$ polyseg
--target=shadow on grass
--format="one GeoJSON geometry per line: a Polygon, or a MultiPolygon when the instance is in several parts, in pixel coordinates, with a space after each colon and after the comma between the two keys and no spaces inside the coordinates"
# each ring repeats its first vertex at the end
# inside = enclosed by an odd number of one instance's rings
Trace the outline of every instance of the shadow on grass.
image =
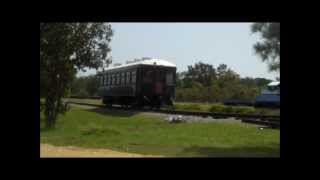
{"type": "Polygon", "coordinates": [[[45,132],[55,131],[57,129],[54,127],[52,128],[40,127],[40,133],[45,132]]]}
{"type": "Polygon", "coordinates": [[[55,127],[53,127],[49,128],[45,127],[45,119],[42,117],[40,117],[40,133],[44,132],[48,132],[53,131],[57,128],[55,127]]]}
{"type": "Polygon", "coordinates": [[[86,136],[89,135],[97,135],[112,136],[116,136],[121,134],[120,131],[115,130],[106,128],[101,129],[103,128],[91,127],[89,127],[80,131],[83,133],[81,134],[86,136]]]}
{"type": "Polygon", "coordinates": [[[139,112],[131,110],[125,110],[111,109],[99,108],[95,108],[93,109],[87,109],[87,111],[92,112],[98,113],[104,115],[108,115],[118,117],[130,117],[139,113],[139,112]]]}
{"type": "Polygon", "coordinates": [[[206,147],[192,146],[182,150],[179,154],[176,155],[180,156],[209,157],[244,157],[242,158],[249,157],[280,157],[280,146],[279,148],[265,147],[206,147]]]}

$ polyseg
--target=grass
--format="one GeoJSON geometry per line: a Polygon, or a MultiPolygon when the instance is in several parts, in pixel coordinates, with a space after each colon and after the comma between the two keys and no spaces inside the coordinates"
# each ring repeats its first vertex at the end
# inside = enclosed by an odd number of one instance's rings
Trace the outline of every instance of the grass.
{"type": "Polygon", "coordinates": [[[40,135],[41,143],[46,143],[54,145],[67,146],[67,145],[92,148],[106,148],[119,151],[144,154],[161,155],[177,157],[275,157],[279,157],[280,130],[268,129],[259,130],[256,125],[242,123],[238,121],[234,122],[192,123],[170,124],[164,121],[162,117],[144,113],[116,111],[103,111],[98,109],[88,110],[73,107],[65,116],[60,115],[55,128],[50,130],[44,129],[44,118],[42,113],[40,113],[40,135]]]}
{"type": "Polygon", "coordinates": [[[84,99],[68,98],[64,98],[65,101],[75,102],[84,103],[93,104],[102,105],[102,99],[84,99]]]}

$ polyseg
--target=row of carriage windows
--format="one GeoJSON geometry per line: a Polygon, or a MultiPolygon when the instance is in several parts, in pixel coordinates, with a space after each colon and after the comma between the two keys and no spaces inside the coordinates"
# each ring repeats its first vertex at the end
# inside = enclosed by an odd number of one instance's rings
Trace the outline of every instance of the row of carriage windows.
{"type": "Polygon", "coordinates": [[[130,71],[132,72],[126,72],[112,73],[108,73],[101,76],[100,77],[100,83],[102,86],[119,85],[123,85],[134,84],[136,81],[136,72],[134,71],[130,71]]]}

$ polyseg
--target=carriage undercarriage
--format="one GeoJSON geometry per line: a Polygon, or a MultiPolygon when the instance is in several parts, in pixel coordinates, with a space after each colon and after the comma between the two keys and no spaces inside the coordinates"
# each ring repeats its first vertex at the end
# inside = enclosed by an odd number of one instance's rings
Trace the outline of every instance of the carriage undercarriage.
{"type": "Polygon", "coordinates": [[[173,106],[173,103],[171,99],[167,97],[158,96],[154,96],[150,97],[151,96],[132,97],[123,96],[119,97],[110,97],[107,96],[103,97],[103,105],[104,103],[106,107],[111,107],[114,105],[120,105],[121,107],[128,108],[139,108],[148,107],[151,109],[155,108],[158,109],[163,106],[173,106]]]}

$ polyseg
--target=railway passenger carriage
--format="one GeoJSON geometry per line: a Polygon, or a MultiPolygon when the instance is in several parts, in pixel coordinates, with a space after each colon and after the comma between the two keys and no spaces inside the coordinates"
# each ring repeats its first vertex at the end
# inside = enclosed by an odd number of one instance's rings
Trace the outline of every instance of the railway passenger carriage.
{"type": "Polygon", "coordinates": [[[158,108],[162,105],[172,105],[172,100],[175,95],[175,89],[176,67],[175,65],[167,61],[161,59],[143,58],[144,59],[134,61],[127,64],[109,68],[104,71],[97,74],[100,82],[99,92],[99,96],[103,97],[103,103],[108,106],[115,104],[138,107],[149,106],[158,108]]]}
{"type": "Polygon", "coordinates": [[[271,106],[280,107],[280,81],[275,81],[268,84],[266,89],[263,90],[260,95],[257,96],[255,102],[255,106],[271,106]]]}

